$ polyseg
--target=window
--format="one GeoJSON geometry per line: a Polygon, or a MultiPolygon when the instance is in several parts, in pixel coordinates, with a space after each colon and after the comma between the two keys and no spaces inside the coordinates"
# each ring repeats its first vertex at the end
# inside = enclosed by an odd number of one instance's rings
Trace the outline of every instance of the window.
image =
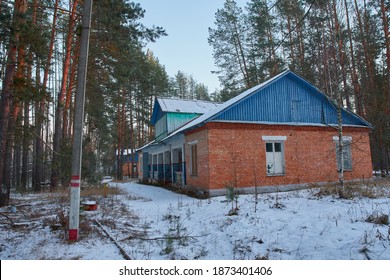
{"type": "MultiPolygon", "coordinates": [[[[343,148],[342,146],[344,171],[352,171],[352,155],[351,148],[352,138],[350,137],[344,137],[342,138],[342,142],[343,148]]],[[[340,160],[339,155],[339,137],[335,137],[333,138],[336,143],[336,153],[337,167],[339,171],[341,168],[340,160]]]]}
{"type": "Polygon", "coordinates": [[[191,175],[196,175],[198,174],[197,151],[197,144],[192,144],[191,146],[190,144],[190,148],[191,166],[191,175]]]}
{"type": "Polygon", "coordinates": [[[283,146],[284,142],[280,141],[273,141],[271,142],[266,142],[266,169],[267,175],[283,175],[285,174],[284,161],[284,151],[283,146]]]}
{"type": "Polygon", "coordinates": [[[262,136],[262,140],[264,140],[266,145],[266,171],[268,176],[285,175],[285,171],[284,148],[284,143],[287,139],[287,136],[262,136]]]}

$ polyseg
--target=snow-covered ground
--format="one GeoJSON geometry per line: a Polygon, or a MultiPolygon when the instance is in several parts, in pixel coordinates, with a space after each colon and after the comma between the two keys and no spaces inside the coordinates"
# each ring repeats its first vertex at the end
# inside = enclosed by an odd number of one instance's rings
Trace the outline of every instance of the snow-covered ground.
{"type": "Polygon", "coordinates": [[[124,258],[115,244],[94,221],[96,219],[132,259],[145,260],[177,259],[226,260],[244,259],[297,260],[356,260],[373,259],[390,260],[390,228],[388,223],[380,224],[375,218],[387,219],[390,213],[390,188],[385,186],[366,187],[366,193],[380,192],[379,198],[370,198],[358,196],[352,199],[340,199],[332,195],[317,196],[319,189],[314,189],[259,195],[256,203],[255,195],[239,195],[238,200],[238,215],[227,215],[233,206],[225,196],[201,200],[174,193],[163,188],[139,184],[134,182],[120,183],[110,182],[111,188],[119,188],[122,192],[113,195],[94,197],[99,203],[97,211],[81,211],[80,239],[76,242],[67,241],[63,230],[54,227],[68,211],[68,201],[61,196],[36,194],[30,195],[13,194],[11,202],[17,204],[17,212],[12,214],[8,208],[0,209],[0,259],[5,260],[71,259],[108,260],[116,260],[124,258]]]}

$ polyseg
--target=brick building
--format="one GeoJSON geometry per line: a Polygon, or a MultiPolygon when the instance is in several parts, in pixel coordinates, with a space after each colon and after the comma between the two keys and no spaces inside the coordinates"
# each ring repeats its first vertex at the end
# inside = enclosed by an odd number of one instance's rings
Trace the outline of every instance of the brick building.
{"type": "MultiPolygon", "coordinates": [[[[193,187],[212,195],[224,194],[227,186],[234,186],[245,192],[253,192],[256,185],[260,191],[271,191],[277,189],[293,189],[309,183],[333,182],[338,180],[338,170],[341,164],[337,160],[336,151],[338,142],[337,108],[333,102],[315,87],[299,76],[288,70],[267,81],[246,91],[222,104],[214,104],[202,105],[204,110],[198,113],[177,109],[175,113],[194,114],[192,119],[183,117],[175,118],[175,129],[161,134],[161,120],[167,121],[168,108],[162,108],[160,99],[156,99],[152,121],[162,136],[140,149],[140,164],[139,177],[141,181],[175,185],[183,187],[193,187]],[[183,118],[182,124],[176,121],[183,118]]],[[[343,155],[344,175],[346,180],[368,178],[372,177],[371,152],[369,142],[370,124],[349,110],[342,109],[343,133],[343,155]]],[[[171,99],[177,108],[179,102],[171,99]]],[[[185,108],[194,108],[193,104],[185,108]]]]}

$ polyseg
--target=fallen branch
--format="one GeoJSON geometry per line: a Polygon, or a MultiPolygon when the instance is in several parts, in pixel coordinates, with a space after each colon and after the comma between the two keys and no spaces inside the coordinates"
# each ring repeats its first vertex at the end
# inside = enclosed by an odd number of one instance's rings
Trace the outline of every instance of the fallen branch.
{"type": "Polygon", "coordinates": [[[19,205],[14,205],[16,208],[30,206],[32,206],[32,204],[17,204],[19,205]]]}
{"type": "Polygon", "coordinates": [[[360,251],[363,255],[364,254],[367,260],[371,260],[370,256],[368,255],[368,251],[369,251],[367,247],[363,247],[360,251]]]}
{"type": "Polygon", "coordinates": [[[34,132],[30,132],[39,139],[46,147],[47,148],[52,152],[56,154],[61,157],[63,157],[63,154],[57,152],[52,149],[45,141],[41,136],[34,132]]]}
{"type": "Polygon", "coordinates": [[[28,227],[29,227],[29,226],[34,224],[34,222],[19,222],[17,223],[13,223],[12,226],[13,228],[28,227]]]}
{"type": "Polygon", "coordinates": [[[205,237],[209,235],[210,234],[204,234],[206,235],[188,236],[190,235],[180,236],[167,236],[161,237],[147,238],[135,236],[130,236],[123,239],[120,241],[128,240],[132,240],[134,239],[144,241],[154,241],[172,239],[170,240],[175,240],[190,239],[188,238],[193,239],[201,237],[205,237]]]}
{"type": "Polygon", "coordinates": [[[104,227],[99,221],[95,219],[94,221],[104,232],[114,243],[117,246],[121,253],[123,257],[127,260],[131,260],[131,258],[128,254],[124,249],[115,239],[104,227]]]}
{"type": "Polygon", "coordinates": [[[10,221],[11,225],[15,224],[14,223],[12,219],[8,216],[3,213],[0,212],[0,215],[4,216],[6,219],[10,221]]]}

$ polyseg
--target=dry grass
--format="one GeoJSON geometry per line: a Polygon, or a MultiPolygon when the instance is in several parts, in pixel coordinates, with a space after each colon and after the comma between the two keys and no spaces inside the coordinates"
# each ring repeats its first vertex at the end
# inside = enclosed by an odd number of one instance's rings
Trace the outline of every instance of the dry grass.
{"type": "Polygon", "coordinates": [[[81,188],[81,191],[80,196],[83,197],[97,197],[95,196],[105,197],[122,194],[124,193],[117,187],[110,186],[106,185],[92,185],[81,188]]]}
{"type": "MultiPolygon", "coordinates": [[[[39,223],[34,226],[40,226],[49,227],[53,232],[57,232],[60,238],[66,239],[67,230],[69,226],[69,217],[68,210],[70,203],[70,193],[69,188],[59,188],[52,192],[45,190],[39,193],[32,193],[14,194],[11,198],[11,205],[15,205],[17,209],[17,213],[10,218],[13,223],[25,222],[31,224],[31,222],[39,223]]],[[[117,204],[119,197],[123,193],[118,187],[114,187],[98,185],[88,185],[82,187],[80,191],[80,197],[81,201],[91,199],[101,201],[110,202],[103,205],[99,205],[102,211],[116,211],[124,215],[132,215],[123,205],[118,209],[112,207],[112,204],[117,204]]],[[[81,209],[80,218],[80,239],[84,238],[90,235],[95,230],[90,216],[84,216],[81,209]]],[[[18,228],[12,227],[16,230],[23,230],[23,228],[18,228]]],[[[29,225],[29,230],[31,230],[31,225],[29,225]]]]}
{"type": "MultiPolygon", "coordinates": [[[[118,195],[123,193],[118,187],[98,184],[96,185],[83,185],[80,189],[80,198],[87,197],[107,197],[113,195],[118,195]]],[[[49,190],[45,190],[39,193],[35,193],[35,196],[38,196],[40,199],[55,200],[59,202],[69,203],[70,193],[69,187],[59,187],[54,191],[50,192],[49,190]]],[[[28,195],[31,197],[31,194],[28,195]]]]}
{"type": "Polygon", "coordinates": [[[363,181],[346,182],[342,188],[336,183],[329,183],[321,186],[313,184],[309,187],[313,192],[313,196],[317,197],[334,196],[343,199],[349,199],[360,198],[364,197],[372,199],[388,197],[390,198],[390,179],[386,178],[379,179],[375,179],[363,182],[363,181]]]}
{"type": "Polygon", "coordinates": [[[368,216],[366,220],[364,221],[371,223],[382,225],[389,225],[389,216],[385,214],[381,213],[380,213],[377,211],[375,211],[375,212],[368,216]]]}

